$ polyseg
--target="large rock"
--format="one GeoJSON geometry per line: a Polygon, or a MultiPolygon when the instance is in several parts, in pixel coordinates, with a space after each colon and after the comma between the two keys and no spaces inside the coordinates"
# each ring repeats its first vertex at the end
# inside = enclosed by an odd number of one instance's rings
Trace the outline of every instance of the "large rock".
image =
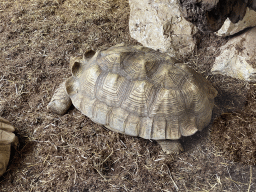
{"type": "Polygon", "coordinates": [[[129,28],[131,36],[138,41],[143,44],[143,46],[149,47],[162,52],[166,52],[175,57],[185,57],[191,54],[194,49],[196,43],[192,36],[197,32],[196,27],[192,24],[184,19],[181,15],[178,2],[177,0],[129,0],[130,6],[130,13],[129,28]]]}
{"type": "Polygon", "coordinates": [[[243,19],[236,23],[232,23],[229,18],[227,18],[223,25],[216,33],[217,35],[222,36],[227,36],[235,34],[241,31],[246,28],[251,27],[252,27],[256,26],[256,12],[254,10],[247,8],[246,13],[243,19]]]}
{"type": "Polygon", "coordinates": [[[233,38],[228,41],[224,46],[220,48],[221,53],[215,60],[212,70],[212,74],[218,74],[227,75],[238,79],[255,82],[256,80],[256,26],[248,31],[241,35],[233,38]]]}

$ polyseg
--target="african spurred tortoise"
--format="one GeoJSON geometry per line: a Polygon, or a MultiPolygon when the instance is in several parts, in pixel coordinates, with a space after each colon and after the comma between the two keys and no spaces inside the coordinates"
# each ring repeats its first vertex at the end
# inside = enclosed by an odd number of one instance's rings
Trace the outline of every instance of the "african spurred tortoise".
{"type": "Polygon", "coordinates": [[[65,81],[60,86],[55,92],[51,101],[48,106],[49,109],[58,114],[64,114],[72,104],[85,115],[95,122],[103,125],[111,130],[128,135],[141,137],[145,139],[149,139],[156,140],[161,146],[166,153],[178,152],[183,149],[178,140],[181,136],[189,136],[202,129],[208,125],[211,119],[214,102],[217,92],[208,81],[195,71],[184,64],[179,63],[174,59],[166,54],[160,53],[151,49],[140,46],[128,46],[117,45],[106,50],[95,52],[91,51],[86,53],[83,58],[75,58],[71,59],[71,64],[72,76],[65,81]]]}

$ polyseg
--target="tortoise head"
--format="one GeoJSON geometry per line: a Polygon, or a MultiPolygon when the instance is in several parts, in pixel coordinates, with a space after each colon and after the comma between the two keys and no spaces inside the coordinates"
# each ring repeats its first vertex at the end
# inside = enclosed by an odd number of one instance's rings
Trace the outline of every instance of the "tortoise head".
{"type": "Polygon", "coordinates": [[[95,51],[91,50],[90,50],[86,52],[85,52],[83,56],[84,57],[71,57],[70,60],[70,65],[71,71],[73,76],[79,77],[80,76],[82,71],[84,71],[82,70],[90,65],[87,64],[91,63],[92,58],[97,55],[95,51]]]}

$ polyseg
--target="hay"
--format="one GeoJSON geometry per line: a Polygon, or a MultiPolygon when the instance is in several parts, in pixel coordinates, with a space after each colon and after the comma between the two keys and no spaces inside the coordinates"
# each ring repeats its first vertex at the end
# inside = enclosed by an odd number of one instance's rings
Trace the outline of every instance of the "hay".
{"type": "MultiPolygon", "coordinates": [[[[56,87],[65,79],[70,76],[69,63],[70,56],[80,56],[90,49],[95,50],[106,48],[121,42],[134,45],[139,44],[130,37],[128,27],[129,10],[128,1],[124,0],[89,0],[85,1],[79,0],[1,0],[0,5],[0,61],[1,65],[0,78],[0,116],[10,120],[16,127],[16,133],[20,141],[20,146],[18,150],[13,149],[10,164],[7,171],[0,180],[1,191],[166,191],[224,191],[255,190],[255,174],[250,175],[249,167],[225,159],[222,152],[214,147],[208,138],[209,127],[192,137],[182,139],[186,151],[178,156],[165,155],[156,142],[114,133],[101,126],[95,124],[73,107],[67,114],[60,116],[47,112],[46,107],[56,87]]],[[[226,40],[211,36],[199,36],[202,39],[194,56],[184,61],[208,78],[218,90],[220,94],[217,99],[214,111],[214,119],[224,112],[232,113],[237,108],[237,104],[243,105],[246,91],[244,83],[231,79],[213,76],[209,73],[211,64],[217,52],[217,47],[226,40]],[[239,89],[239,94],[233,91],[239,89]],[[202,44],[209,41],[209,45],[202,44]]],[[[251,173],[255,172],[255,167],[251,167],[251,173]]]]}

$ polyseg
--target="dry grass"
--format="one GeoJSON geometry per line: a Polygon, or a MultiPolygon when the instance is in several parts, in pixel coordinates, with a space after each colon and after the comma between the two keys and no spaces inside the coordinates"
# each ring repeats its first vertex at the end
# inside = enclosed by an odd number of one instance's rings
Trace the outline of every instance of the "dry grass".
{"type": "MultiPolygon", "coordinates": [[[[184,138],[183,142],[186,151],[178,156],[165,155],[156,142],[136,138],[114,133],[101,126],[94,124],[73,107],[64,117],[47,112],[46,107],[56,87],[66,78],[70,76],[69,65],[70,56],[81,56],[83,52],[92,49],[96,50],[108,47],[118,43],[137,44],[130,38],[128,28],[129,9],[127,0],[93,0],[87,1],[83,0],[1,0],[0,5],[0,61],[1,65],[0,78],[0,115],[12,122],[17,129],[16,133],[20,140],[20,146],[18,150],[13,150],[9,168],[0,181],[1,191],[125,191],[248,191],[255,191],[255,167],[238,164],[224,158],[222,154],[208,139],[208,128],[192,137],[184,138]]],[[[247,93],[245,83],[217,76],[213,77],[209,73],[209,66],[212,62],[215,52],[207,49],[207,45],[202,45],[195,56],[188,60],[189,64],[201,72],[217,87],[219,92],[214,113],[214,118],[223,112],[232,112],[237,109],[237,104],[245,105],[242,101],[247,93]],[[233,89],[240,90],[237,94],[233,89]]],[[[215,37],[208,41],[217,42],[215,37]]]]}
{"type": "Polygon", "coordinates": [[[255,136],[256,128],[256,107],[255,103],[256,91],[255,85],[251,85],[248,91],[248,93],[245,106],[242,112],[232,113],[226,113],[222,114],[219,118],[215,119],[212,130],[211,138],[213,141],[224,153],[229,159],[239,162],[242,162],[246,164],[250,164],[255,165],[256,163],[256,134],[255,136]]]}

